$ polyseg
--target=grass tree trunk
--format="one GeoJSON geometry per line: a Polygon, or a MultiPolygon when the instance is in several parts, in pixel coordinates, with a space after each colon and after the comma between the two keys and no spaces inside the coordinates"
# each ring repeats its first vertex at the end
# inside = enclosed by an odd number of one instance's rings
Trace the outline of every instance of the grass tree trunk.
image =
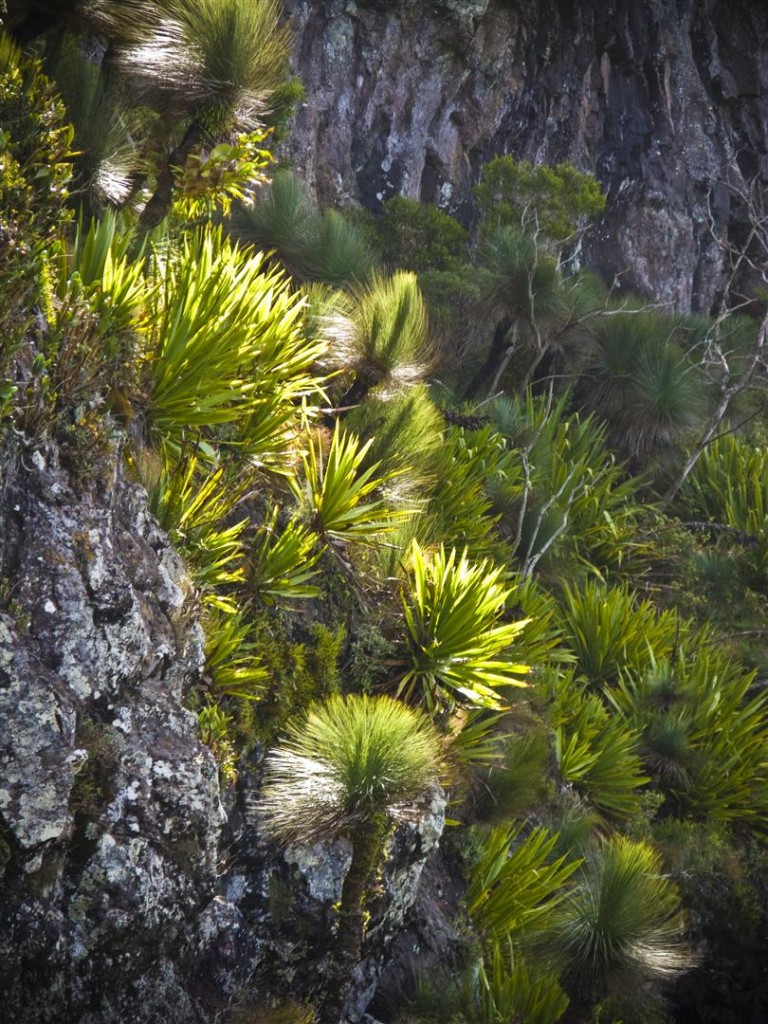
{"type": "Polygon", "coordinates": [[[499,377],[498,370],[499,364],[506,368],[504,361],[506,355],[509,354],[506,360],[507,365],[511,356],[510,348],[514,349],[514,340],[510,342],[508,336],[514,322],[508,317],[504,317],[495,327],[490,349],[483,364],[470,381],[465,393],[465,397],[470,398],[476,396],[487,383],[489,379],[495,380],[499,377]]]}
{"type": "Polygon", "coordinates": [[[365,925],[366,906],[375,874],[381,858],[388,827],[387,818],[381,814],[358,822],[349,833],[352,845],[352,859],[343,883],[336,940],[333,950],[326,997],[321,1010],[320,1018],[321,1024],[338,1024],[342,1020],[355,966],[360,961],[365,925]]]}
{"type": "Polygon", "coordinates": [[[193,121],[158,173],[155,190],[141,214],[138,226],[139,238],[143,236],[159,225],[169,212],[171,208],[175,183],[175,173],[174,168],[183,167],[189,154],[202,140],[205,134],[204,129],[199,121],[193,121]]]}

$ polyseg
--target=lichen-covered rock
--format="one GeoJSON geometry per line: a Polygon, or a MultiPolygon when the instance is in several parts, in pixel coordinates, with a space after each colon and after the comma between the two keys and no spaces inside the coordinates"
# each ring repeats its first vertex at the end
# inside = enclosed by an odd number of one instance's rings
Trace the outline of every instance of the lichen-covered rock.
{"type": "MultiPolygon", "coordinates": [[[[258,993],[260,999],[314,1001],[323,991],[328,975],[336,922],[336,910],[341,897],[343,881],[351,860],[351,846],[346,838],[279,850],[260,833],[257,800],[247,801],[233,840],[239,866],[226,879],[230,916],[239,910],[236,930],[229,931],[233,953],[229,989],[258,993]]],[[[423,866],[436,848],[444,827],[446,798],[440,789],[427,795],[407,821],[399,823],[393,831],[372,902],[361,962],[357,965],[345,1012],[348,1021],[359,1021],[371,999],[393,943],[417,895],[423,866]]],[[[237,815],[231,815],[230,826],[236,823],[237,815]]]]}
{"type": "Polygon", "coordinates": [[[0,812],[4,856],[0,901],[0,982],[4,1014],[16,1024],[54,1022],[168,1021],[181,1024],[204,1019],[186,990],[185,965],[199,953],[199,917],[214,895],[217,843],[221,822],[216,764],[195,738],[195,717],[181,705],[182,688],[201,671],[203,640],[183,563],[147,513],[145,495],[120,477],[115,459],[111,475],[75,492],[52,447],[2,461],[0,544],[3,607],[0,616],[0,812]]]}
{"type": "Polygon", "coordinates": [[[720,241],[739,235],[739,205],[730,186],[738,187],[756,175],[768,183],[768,6],[758,0],[643,0],[519,0],[386,0],[284,0],[296,35],[295,66],[308,92],[283,150],[323,201],[359,201],[373,210],[394,193],[437,203],[450,211],[466,212],[480,165],[498,153],[549,165],[569,159],[582,171],[595,173],[608,192],[608,212],[586,248],[587,262],[623,288],[639,290],[679,309],[709,310],[722,285],[725,257],[720,241]]]}

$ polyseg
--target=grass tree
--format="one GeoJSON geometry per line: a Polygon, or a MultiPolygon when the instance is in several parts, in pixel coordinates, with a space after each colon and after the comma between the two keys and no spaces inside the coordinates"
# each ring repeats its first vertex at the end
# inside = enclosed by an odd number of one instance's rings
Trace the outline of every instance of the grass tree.
{"type": "Polygon", "coordinates": [[[352,858],[343,883],[332,969],[321,1018],[327,1024],[335,1024],[341,1017],[353,967],[360,958],[366,903],[392,820],[410,813],[414,802],[436,785],[440,770],[441,740],[427,715],[388,697],[336,696],[290,725],[285,740],[268,755],[261,808],[262,818],[267,833],[283,843],[309,843],[346,834],[352,844],[352,858]]]}
{"type": "Polygon", "coordinates": [[[624,314],[604,317],[595,327],[591,361],[585,368],[581,386],[586,405],[608,420],[612,442],[626,454],[641,458],[664,454],[690,436],[703,419],[708,401],[706,383],[690,354],[703,330],[702,325],[643,311],[629,311],[624,314]]]}
{"type": "Polygon", "coordinates": [[[589,1007],[611,995],[624,995],[636,1000],[645,985],[671,980],[694,964],[694,956],[684,940],[684,920],[677,888],[664,874],[660,856],[650,846],[615,835],[600,842],[588,852],[568,891],[532,943],[540,954],[562,964],[564,985],[572,998],[573,1021],[588,1019],[589,1007]]]}
{"type": "Polygon", "coordinates": [[[393,395],[387,393],[385,389],[370,392],[363,403],[346,418],[346,424],[359,435],[371,439],[372,444],[367,455],[369,461],[377,461],[387,470],[398,474],[396,489],[400,492],[419,491],[423,494],[434,480],[434,459],[443,442],[445,424],[443,418],[431,399],[428,389],[421,383],[393,395]]]}
{"type": "Polygon", "coordinates": [[[253,203],[237,208],[232,222],[233,230],[238,237],[261,248],[275,251],[282,264],[297,278],[304,281],[320,281],[339,287],[364,279],[373,265],[373,255],[361,231],[352,220],[337,210],[319,210],[301,179],[291,171],[283,169],[275,173],[269,185],[262,188],[253,203]]]}
{"type": "Polygon", "coordinates": [[[289,170],[280,169],[275,172],[268,186],[261,188],[253,204],[237,207],[232,216],[232,230],[236,237],[261,249],[274,250],[282,263],[292,273],[297,273],[302,257],[315,234],[319,213],[307,189],[299,177],[289,170]]]}
{"type": "Polygon", "coordinates": [[[239,0],[162,0],[145,38],[135,45],[121,48],[117,57],[117,66],[146,100],[156,107],[180,115],[185,130],[159,168],[154,192],[141,214],[139,228],[146,232],[159,224],[171,209],[176,169],[184,166],[189,154],[198,144],[225,141],[233,131],[255,127],[268,106],[269,98],[285,79],[290,48],[290,33],[282,21],[278,0],[259,0],[258,4],[239,0]]]}
{"type": "Polygon", "coordinates": [[[415,384],[424,377],[433,359],[433,348],[427,307],[414,273],[399,271],[388,277],[374,274],[365,285],[354,288],[349,295],[338,295],[337,323],[345,327],[336,331],[336,341],[331,347],[331,354],[339,368],[354,374],[354,382],[341,401],[342,406],[356,404],[376,385],[385,385],[392,390],[415,384]]]}
{"type": "Polygon", "coordinates": [[[536,237],[507,225],[482,244],[479,254],[480,274],[480,307],[491,319],[495,326],[491,346],[484,363],[468,386],[467,393],[471,395],[483,390],[489,395],[496,391],[510,362],[525,348],[523,376],[534,361],[538,362],[546,346],[544,327],[564,310],[561,278],[557,260],[538,247],[536,237]]]}
{"type": "Polygon", "coordinates": [[[140,156],[127,123],[126,100],[113,76],[108,75],[103,65],[86,59],[74,36],[65,36],[50,62],[51,72],[75,130],[74,174],[79,196],[87,212],[97,212],[105,208],[122,206],[130,195],[133,175],[140,165],[140,156]]]}

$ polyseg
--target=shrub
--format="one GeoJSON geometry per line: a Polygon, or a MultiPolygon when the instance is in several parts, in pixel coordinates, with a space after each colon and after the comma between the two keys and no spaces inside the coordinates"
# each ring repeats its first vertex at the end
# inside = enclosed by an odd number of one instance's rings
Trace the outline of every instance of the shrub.
{"type": "Polygon", "coordinates": [[[642,672],[657,658],[662,658],[671,653],[685,627],[674,612],[657,612],[649,600],[638,600],[627,586],[610,587],[598,582],[588,582],[580,587],[566,585],[563,589],[563,624],[566,643],[574,655],[578,674],[594,686],[615,681],[623,670],[642,672]]]}
{"type": "Polygon", "coordinates": [[[734,435],[726,435],[715,440],[704,450],[684,484],[679,501],[688,513],[697,519],[706,519],[717,525],[731,527],[733,541],[749,549],[749,562],[752,567],[751,577],[754,586],[761,590],[765,588],[768,565],[768,456],[763,446],[756,446],[734,435]]]}
{"type": "Polygon", "coordinates": [[[483,166],[479,183],[475,188],[475,198],[485,224],[492,230],[501,225],[536,227],[560,245],[570,237],[589,219],[599,215],[604,209],[606,200],[594,175],[580,173],[571,163],[564,162],[552,167],[540,165],[536,167],[525,161],[515,161],[512,156],[497,156],[483,166]]]}
{"type": "Polygon", "coordinates": [[[372,222],[385,260],[390,266],[417,272],[458,271],[466,253],[468,238],[466,230],[452,217],[431,203],[425,203],[402,196],[395,196],[384,202],[381,216],[372,222]]]}
{"type": "Polygon", "coordinates": [[[567,894],[566,884],[581,863],[578,859],[572,860],[565,856],[553,857],[558,836],[539,826],[523,836],[521,826],[493,829],[482,844],[480,858],[472,870],[467,893],[467,908],[474,925],[487,937],[499,939],[514,938],[535,931],[567,894]]]}
{"type": "Polygon", "coordinates": [[[638,734],[621,718],[609,714],[598,696],[581,694],[573,684],[570,676],[566,676],[558,685],[558,696],[553,714],[555,734],[555,756],[561,780],[609,820],[628,820],[639,813],[642,797],[641,787],[651,780],[643,773],[638,734]]]}
{"type": "Polygon", "coordinates": [[[377,463],[363,468],[366,453],[372,442],[362,445],[356,435],[345,432],[337,422],[328,452],[324,456],[322,437],[311,438],[308,453],[304,458],[304,480],[295,484],[297,495],[312,526],[325,538],[342,542],[370,540],[395,528],[395,514],[387,507],[382,499],[362,502],[386,481],[386,475],[376,477],[377,463]]]}

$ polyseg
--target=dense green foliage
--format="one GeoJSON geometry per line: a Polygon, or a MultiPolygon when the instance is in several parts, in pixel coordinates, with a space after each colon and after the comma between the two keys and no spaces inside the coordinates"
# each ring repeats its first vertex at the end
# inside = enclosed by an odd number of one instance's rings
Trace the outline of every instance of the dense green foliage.
{"type": "MultiPolygon", "coordinates": [[[[274,23],[274,5],[179,1],[167,9],[198,41],[163,89],[136,57],[158,25],[130,32],[116,15],[103,25],[140,100],[134,136],[169,153],[186,138],[183,169],[172,174],[165,219],[147,238],[142,216],[162,185],[170,156],[118,194],[97,186],[110,155],[68,127],[113,101],[100,79],[74,97],[75,57],[64,48],[60,69],[68,116],[40,64],[0,38],[0,326],[0,440],[5,454],[57,442],[78,486],[89,489],[115,458],[147,489],[150,509],[185,557],[203,610],[207,666],[187,698],[230,786],[266,745],[265,828],[284,842],[305,842],[344,831],[356,851],[340,911],[335,973],[320,1012],[333,1021],[364,932],[364,910],[391,826],[438,778],[441,759],[462,826],[447,846],[460,850],[467,870],[468,976],[402,1013],[404,1020],[512,1022],[662,1021],[662,996],[702,944],[701,989],[726,953],[716,920],[731,900],[758,937],[767,917],[760,878],[768,813],[768,695],[758,681],[768,665],[765,417],[751,408],[748,424],[722,413],[722,436],[704,446],[672,503],[661,495],[696,448],[723,382],[702,357],[722,337],[723,325],[615,303],[594,278],[571,272],[568,249],[604,204],[596,181],[569,165],[543,169],[499,157],[484,168],[477,193],[482,223],[471,233],[442,211],[398,197],[377,220],[319,210],[296,177],[282,171],[252,194],[267,157],[229,134],[284,82],[286,41],[274,23]],[[258,53],[227,52],[227,40],[258,7],[270,45],[258,53]],[[171,93],[187,89],[177,130],[166,124],[171,93]],[[647,1005],[621,1003],[627,983],[642,986],[647,1005]],[[248,200],[220,221],[237,195],[248,200]]],[[[744,1020],[765,1011],[765,995],[745,982],[744,1020]]],[[[745,351],[759,324],[743,317],[737,330],[745,351]]],[[[763,971],[746,953],[730,972],[763,971]]]]}

